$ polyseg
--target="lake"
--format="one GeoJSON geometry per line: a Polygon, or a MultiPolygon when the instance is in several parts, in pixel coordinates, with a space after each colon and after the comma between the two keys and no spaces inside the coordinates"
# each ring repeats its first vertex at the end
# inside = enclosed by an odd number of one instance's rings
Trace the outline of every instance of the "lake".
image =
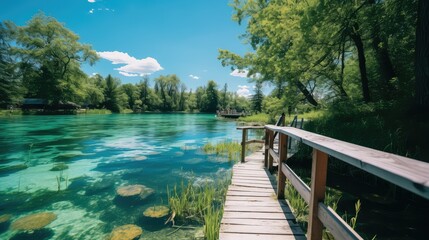
{"type": "MultiPolygon", "coordinates": [[[[167,186],[171,187],[183,181],[191,181],[195,186],[210,183],[230,176],[232,163],[223,157],[205,154],[200,148],[207,142],[241,141],[241,131],[236,130],[236,122],[220,121],[212,114],[114,114],[108,115],[34,116],[17,116],[0,118],[0,215],[11,214],[10,222],[27,215],[47,211],[57,214],[57,219],[50,224],[47,231],[38,233],[37,239],[104,239],[114,227],[126,224],[135,224],[143,228],[145,238],[164,239],[173,230],[163,224],[156,224],[142,217],[142,212],[147,208],[156,204],[167,204],[167,186]],[[130,204],[122,201],[115,195],[118,187],[132,184],[140,184],[153,189],[154,193],[144,200],[130,204]]],[[[28,235],[10,229],[9,223],[0,223],[0,239],[27,239],[28,235]]],[[[183,232],[184,236],[191,233],[183,232]]]]}

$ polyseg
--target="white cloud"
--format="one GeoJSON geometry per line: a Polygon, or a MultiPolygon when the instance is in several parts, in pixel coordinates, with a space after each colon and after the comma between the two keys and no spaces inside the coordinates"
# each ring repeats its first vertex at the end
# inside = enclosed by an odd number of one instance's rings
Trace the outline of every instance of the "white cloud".
{"type": "Polygon", "coordinates": [[[122,76],[132,77],[141,76],[138,74],[134,74],[126,72],[120,71],[119,70],[119,74],[124,75],[122,76]]]}
{"type": "Polygon", "coordinates": [[[97,2],[95,1],[97,0],[88,0],[88,2],[93,3],[97,2]]]}
{"type": "Polygon", "coordinates": [[[94,9],[92,9],[88,11],[90,12],[88,13],[93,14],[94,13],[94,9]]]}
{"type": "Polygon", "coordinates": [[[114,64],[123,64],[125,65],[118,68],[115,68],[115,70],[118,70],[120,74],[131,77],[138,76],[142,76],[149,75],[155,72],[159,71],[163,69],[156,59],[149,57],[141,59],[137,59],[131,56],[127,53],[116,51],[107,51],[103,52],[96,52],[100,57],[110,61],[114,64]]]}
{"type": "Polygon", "coordinates": [[[193,79],[197,80],[201,77],[196,76],[191,74],[191,75],[188,76],[193,79]]]}
{"type": "Polygon", "coordinates": [[[251,94],[249,88],[251,87],[244,85],[238,85],[238,90],[235,92],[240,96],[245,97],[249,97],[253,94],[251,94]]]}
{"type": "Polygon", "coordinates": [[[240,70],[239,69],[235,69],[234,71],[230,73],[230,75],[236,77],[247,78],[248,70],[244,69],[240,70]]]}

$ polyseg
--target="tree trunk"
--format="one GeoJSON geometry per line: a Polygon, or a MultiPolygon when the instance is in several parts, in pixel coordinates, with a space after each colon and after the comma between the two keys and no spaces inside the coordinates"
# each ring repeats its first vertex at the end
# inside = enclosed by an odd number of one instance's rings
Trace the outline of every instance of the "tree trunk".
{"type": "MultiPolygon", "coordinates": [[[[381,31],[379,22],[376,16],[381,16],[380,8],[376,8],[373,13],[375,16],[373,24],[372,33],[372,47],[374,48],[376,55],[376,59],[380,68],[380,73],[382,82],[385,86],[386,91],[386,95],[389,96],[392,89],[391,85],[390,80],[396,76],[389,54],[386,40],[381,38],[380,33],[381,31]]],[[[368,2],[375,5],[377,1],[371,0],[368,2]]],[[[373,6],[376,7],[378,6],[373,6]]]]}
{"type": "Polygon", "coordinates": [[[418,11],[416,33],[416,44],[415,48],[416,52],[415,65],[415,88],[416,106],[419,111],[429,113],[429,1],[425,0],[419,0],[418,7],[418,11]]]}
{"type": "Polygon", "coordinates": [[[360,35],[357,31],[358,27],[356,23],[351,30],[350,32],[350,36],[351,38],[354,42],[357,49],[359,66],[361,78],[361,83],[363,98],[365,102],[369,102],[371,101],[369,88],[369,83],[367,75],[366,65],[366,61],[365,57],[363,44],[362,39],[360,35]]]}
{"type": "Polygon", "coordinates": [[[299,80],[295,80],[294,83],[298,88],[304,95],[307,101],[312,105],[316,107],[318,104],[316,100],[315,100],[313,96],[308,90],[299,80]]]}

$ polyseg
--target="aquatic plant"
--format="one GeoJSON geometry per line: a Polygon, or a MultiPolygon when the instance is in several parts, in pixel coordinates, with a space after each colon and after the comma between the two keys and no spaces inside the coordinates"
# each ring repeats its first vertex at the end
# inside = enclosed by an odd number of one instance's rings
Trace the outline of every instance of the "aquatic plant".
{"type": "MultiPolygon", "coordinates": [[[[221,142],[214,144],[210,143],[210,142],[206,144],[202,147],[202,150],[207,154],[215,154],[219,156],[227,157],[229,161],[236,162],[238,162],[240,158],[241,154],[242,147],[240,143],[236,142],[226,141],[222,142],[221,142]]],[[[260,146],[253,144],[252,145],[248,144],[246,146],[246,152],[252,152],[258,149],[260,149],[260,146]]]]}
{"type": "Polygon", "coordinates": [[[175,217],[182,224],[186,224],[195,222],[200,224],[204,224],[206,239],[217,239],[219,231],[221,217],[227,189],[230,182],[230,176],[227,180],[223,180],[213,184],[214,183],[209,184],[207,183],[202,186],[193,185],[191,180],[186,184],[182,181],[179,188],[175,185],[171,191],[167,186],[167,196],[172,215],[166,223],[170,221],[174,223],[175,217]]]}
{"type": "Polygon", "coordinates": [[[68,176],[64,176],[63,171],[62,169],[57,177],[56,175],[57,184],[57,188],[59,190],[57,190],[58,192],[61,191],[61,183],[64,182],[65,182],[65,189],[67,189],[68,185],[68,176]]]}
{"type": "Polygon", "coordinates": [[[223,212],[222,209],[216,208],[212,207],[214,206],[209,206],[206,211],[206,213],[204,216],[204,234],[206,239],[210,240],[214,240],[219,238],[219,234],[220,226],[221,221],[223,212]]]}

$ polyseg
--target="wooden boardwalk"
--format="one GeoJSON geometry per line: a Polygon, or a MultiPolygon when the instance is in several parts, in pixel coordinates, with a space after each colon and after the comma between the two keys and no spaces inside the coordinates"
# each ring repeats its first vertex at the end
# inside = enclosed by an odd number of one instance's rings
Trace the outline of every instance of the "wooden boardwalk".
{"type": "Polygon", "coordinates": [[[262,151],[253,154],[247,157],[245,163],[236,164],[233,168],[232,182],[228,189],[220,231],[219,239],[224,240],[233,240],[240,239],[244,240],[263,239],[277,240],[294,239],[306,239],[304,234],[297,223],[286,201],[277,199],[275,191],[276,185],[275,178],[263,167],[264,157],[262,151]]]}

